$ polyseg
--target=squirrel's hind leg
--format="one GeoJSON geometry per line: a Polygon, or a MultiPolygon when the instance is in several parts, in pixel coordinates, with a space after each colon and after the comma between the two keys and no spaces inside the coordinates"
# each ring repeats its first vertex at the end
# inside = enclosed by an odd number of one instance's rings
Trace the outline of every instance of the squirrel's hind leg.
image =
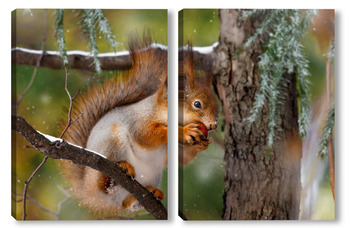
{"type": "MultiPolygon", "coordinates": [[[[131,194],[129,194],[124,200],[122,204],[124,209],[132,210],[132,209],[137,202],[136,198],[131,194]]],[[[164,193],[159,189],[153,186],[150,186],[146,187],[146,189],[151,192],[156,199],[160,201],[164,199],[164,193]]]]}

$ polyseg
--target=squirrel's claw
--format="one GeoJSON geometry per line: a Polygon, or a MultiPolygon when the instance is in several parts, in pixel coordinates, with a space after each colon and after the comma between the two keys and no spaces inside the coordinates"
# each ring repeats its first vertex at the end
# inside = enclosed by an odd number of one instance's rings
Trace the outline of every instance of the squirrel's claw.
{"type": "Polygon", "coordinates": [[[161,190],[156,188],[153,186],[149,186],[145,188],[147,189],[147,190],[151,192],[156,199],[160,201],[164,199],[164,194],[161,190]]]}
{"type": "Polygon", "coordinates": [[[204,143],[205,144],[209,141],[203,132],[200,130],[201,126],[197,124],[190,124],[184,127],[184,141],[192,145],[200,144],[204,143]]]}
{"type": "Polygon", "coordinates": [[[135,179],[136,175],[134,167],[129,163],[125,161],[121,161],[117,162],[117,163],[127,175],[131,177],[133,181],[135,179]]]}

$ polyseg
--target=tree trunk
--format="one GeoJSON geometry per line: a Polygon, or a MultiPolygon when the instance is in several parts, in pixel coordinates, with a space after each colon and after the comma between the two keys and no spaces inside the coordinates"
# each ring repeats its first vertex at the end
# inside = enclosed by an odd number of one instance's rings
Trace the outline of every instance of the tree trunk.
{"type": "Polygon", "coordinates": [[[253,33],[261,18],[255,18],[241,22],[240,17],[241,10],[225,10],[219,12],[221,22],[219,44],[214,53],[213,71],[216,91],[222,103],[224,120],[226,173],[225,178],[224,206],[223,219],[230,220],[265,219],[298,219],[299,215],[300,187],[300,173],[301,143],[297,135],[298,125],[298,115],[296,81],[295,74],[284,75],[289,81],[285,88],[288,94],[282,107],[282,117],[278,124],[282,131],[277,131],[273,147],[270,151],[267,150],[268,120],[268,106],[263,108],[260,116],[250,127],[246,120],[250,113],[255,96],[260,84],[260,79],[258,67],[258,56],[262,51],[259,43],[248,49],[242,49],[241,47],[245,40],[253,33]]]}

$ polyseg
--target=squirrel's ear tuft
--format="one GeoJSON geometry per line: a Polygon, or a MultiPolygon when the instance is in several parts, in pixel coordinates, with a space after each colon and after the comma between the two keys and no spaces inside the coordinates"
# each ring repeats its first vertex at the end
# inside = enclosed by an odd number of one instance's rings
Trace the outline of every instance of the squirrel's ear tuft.
{"type": "MultiPolygon", "coordinates": [[[[181,50],[180,49],[179,56],[179,82],[184,82],[183,86],[190,87],[187,89],[192,89],[194,86],[194,54],[192,50],[192,46],[188,45],[188,46],[181,50]]],[[[179,89],[181,89],[181,85],[180,84],[179,89]]],[[[185,89],[185,87],[182,88],[185,89]]]]}
{"type": "Polygon", "coordinates": [[[163,82],[163,90],[164,91],[163,94],[164,92],[163,97],[166,101],[168,98],[168,77],[165,77],[165,80],[163,82]]]}
{"type": "Polygon", "coordinates": [[[161,81],[161,85],[163,88],[164,93],[167,94],[168,88],[168,78],[166,74],[165,77],[164,75],[161,81]]]}
{"type": "Polygon", "coordinates": [[[168,77],[167,76],[165,77],[164,78],[162,81],[164,88],[168,89],[168,77]]]}
{"type": "Polygon", "coordinates": [[[189,79],[189,75],[187,74],[179,74],[178,81],[179,79],[178,84],[179,94],[183,94],[184,97],[185,95],[190,93],[190,88],[191,90],[189,79]]]}
{"type": "Polygon", "coordinates": [[[167,75],[164,75],[161,80],[160,87],[158,90],[158,100],[162,102],[162,101],[166,101],[168,98],[168,79],[167,75]]]}

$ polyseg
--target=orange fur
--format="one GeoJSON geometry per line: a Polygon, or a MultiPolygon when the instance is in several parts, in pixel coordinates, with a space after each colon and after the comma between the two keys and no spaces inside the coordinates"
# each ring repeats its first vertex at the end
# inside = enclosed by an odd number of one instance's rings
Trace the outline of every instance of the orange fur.
{"type": "Polygon", "coordinates": [[[123,201],[122,205],[124,209],[125,208],[126,209],[131,207],[134,202],[136,202],[136,199],[133,195],[129,194],[123,201]]]}
{"type": "MultiPolygon", "coordinates": [[[[156,199],[161,201],[162,200],[165,198],[164,194],[161,190],[156,188],[157,187],[151,186],[149,186],[145,188],[152,193],[156,199]]],[[[122,204],[123,208],[130,208],[136,200],[137,199],[130,194],[125,198],[125,199],[122,204]]]]}
{"type": "Polygon", "coordinates": [[[146,125],[145,128],[140,131],[135,132],[135,142],[141,147],[145,149],[150,150],[154,149],[166,144],[168,139],[168,130],[167,126],[164,125],[157,122],[151,122],[146,125]]]}
{"type": "Polygon", "coordinates": [[[107,193],[107,190],[110,185],[110,178],[106,175],[102,173],[101,173],[98,183],[98,185],[99,189],[100,189],[106,193],[107,193]]]}
{"type": "Polygon", "coordinates": [[[113,129],[113,133],[116,134],[118,130],[118,125],[116,124],[114,124],[113,129]]]}

